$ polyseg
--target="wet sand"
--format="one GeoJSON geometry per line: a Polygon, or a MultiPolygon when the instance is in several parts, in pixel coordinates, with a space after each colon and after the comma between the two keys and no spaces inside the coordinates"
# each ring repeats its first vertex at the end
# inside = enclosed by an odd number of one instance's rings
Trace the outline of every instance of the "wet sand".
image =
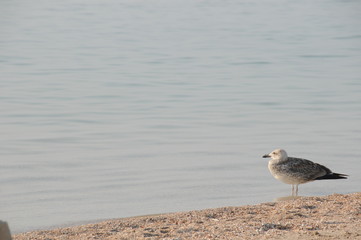
{"type": "Polygon", "coordinates": [[[235,207],[226,207],[185,212],[117,219],[91,224],[41,231],[36,231],[13,235],[13,240],[63,240],[68,239],[73,240],[97,239],[122,240],[145,239],[183,240],[190,239],[283,239],[307,240],[312,239],[320,240],[333,239],[341,240],[346,239],[361,239],[361,192],[346,195],[336,194],[323,197],[301,197],[297,199],[289,199],[283,201],[235,207]]]}

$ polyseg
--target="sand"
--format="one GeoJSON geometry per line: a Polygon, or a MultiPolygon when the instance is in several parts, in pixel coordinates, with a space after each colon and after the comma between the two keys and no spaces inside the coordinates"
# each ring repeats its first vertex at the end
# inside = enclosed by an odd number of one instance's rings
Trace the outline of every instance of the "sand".
{"type": "Polygon", "coordinates": [[[212,209],[138,217],[117,219],[92,224],[42,231],[36,231],[13,235],[14,240],[36,239],[41,240],[59,240],[72,239],[76,240],[91,239],[127,240],[144,239],[184,240],[189,239],[252,239],[293,239],[298,240],[321,239],[325,240],[334,239],[340,240],[347,239],[354,240],[361,239],[361,192],[346,195],[336,194],[323,197],[304,197],[276,202],[236,207],[225,207],[212,209]]]}

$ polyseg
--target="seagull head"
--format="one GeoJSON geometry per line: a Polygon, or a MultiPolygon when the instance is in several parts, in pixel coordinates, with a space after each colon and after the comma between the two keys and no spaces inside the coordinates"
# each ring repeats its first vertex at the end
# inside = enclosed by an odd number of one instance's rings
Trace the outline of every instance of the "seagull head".
{"type": "Polygon", "coordinates": [[[287,159],[288,157],[288,156],[285,150],[281,149],[277,149],[275,150],[270,153],[263,156],[263,158],[270,158],[274,160],[278,160],[282,161],[287,159]]]}

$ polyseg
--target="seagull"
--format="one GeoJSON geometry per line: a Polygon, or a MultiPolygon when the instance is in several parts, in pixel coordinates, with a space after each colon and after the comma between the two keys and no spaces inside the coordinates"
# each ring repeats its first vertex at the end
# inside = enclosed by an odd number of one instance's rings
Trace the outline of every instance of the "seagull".
{"type": "Polygon", "coordinates": [[[334,173],[328,168],[324,166],[306,159],[290,157],[289,158],[286,151],[282,149],[276,149],[270,153],[263,156],[263,158],[271,158],[268,164],[268,167],[272,175],[277,179],[287,184],[292,184],[292,196],[298,196],[298,185],[316,180],[333,179],[347,179],[347,174],[334,173]]]}

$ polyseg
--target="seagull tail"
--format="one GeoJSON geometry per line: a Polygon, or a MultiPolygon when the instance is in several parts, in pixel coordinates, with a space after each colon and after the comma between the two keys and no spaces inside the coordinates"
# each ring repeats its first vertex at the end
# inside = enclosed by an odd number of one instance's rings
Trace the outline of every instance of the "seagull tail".
{"type": "Polygon", "coordinates": [[[317,178],[314,180],[320,180],[335,179],[347,179],[347,176],[349,175],[337,173],[329,173],[325,175],[317,178]]]}

